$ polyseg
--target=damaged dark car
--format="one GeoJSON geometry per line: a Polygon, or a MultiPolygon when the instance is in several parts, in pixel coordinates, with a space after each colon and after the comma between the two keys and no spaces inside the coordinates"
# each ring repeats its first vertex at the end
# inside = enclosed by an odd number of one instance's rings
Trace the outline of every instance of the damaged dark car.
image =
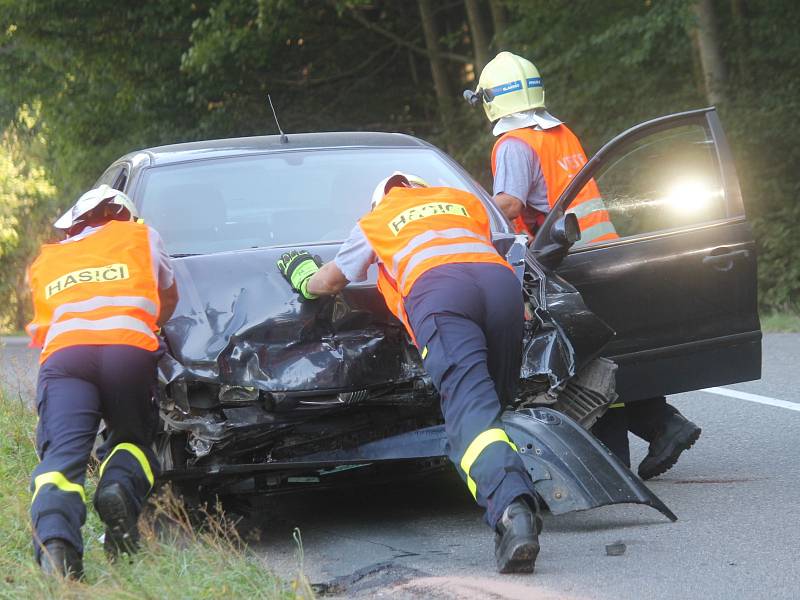
{"type": "Polygon", "coordinates": [[[285,248],[303,247],[328,262],[368,206],[374,183],[395,170],[417,173],[433,185],[465,189],[483,200],[491,217],[496,247],[516,269],[526,301],[525,344],[518,400],[502,417],[550,511],[558,513],[621,502],[647,503],[674,519],[674,515],[621,463],[586,431],[619,396],[629,401],[760,378],[761,333],[756,308],[756,256],[732,160],[715,110],[704,109],[665,117],[641,124],[615,138],[592,158],[564,192],[530,247],[513,231],[482,188],[459,165],[435,147],[408,135],[381,133],[329,133],[255,137],[180,144],[134,152],[116,161],[98,180],[129,193],[146,221],[160,232],[173,259],[181,300],[164,333],[168,351],[160,365],[161,430],[157,447],[166,478],[210,494],[278,493],[429,471],[446,465],[446,443],[437,394],[404,330],[387,309],[375,286],[375,272],[364,284],[351,284],[337,297],[304,303],[288,286],[274,264],[285,248]],[[580,243],[569,205],[585,183],[594,178],[620,238],[594,244],[580,243]]]}

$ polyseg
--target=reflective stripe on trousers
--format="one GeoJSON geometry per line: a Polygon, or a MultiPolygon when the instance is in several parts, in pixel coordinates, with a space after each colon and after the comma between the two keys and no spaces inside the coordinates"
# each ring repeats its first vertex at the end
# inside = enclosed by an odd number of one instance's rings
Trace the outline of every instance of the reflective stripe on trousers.
{"type": "Polygon", "coordinates": [[[86,501],[84,486],[69,481],[61,472],[51,471],[36,476],[34,480],[34,489],[31,501],[33,503],[42,487],[49,484],[55,485],[59,489],[64,492],[71,493],[78,493],[83,501],[86,501]]]}
{"type": "Polygon", "coordinates": [[[470,444],[464,454],[461,461],[460,466],[467,479],[467,484],[470,491],[475,499],[477,496],[477,485],[470,475],[470,471],[474,463],[485,449],[491,444],[497,442],[507,443],[516,452],[518,451],[517,447],[510,440],[504,430],[499,428],[493,428],[480,433],[470,444]]]}
{"type": "Polygon", "coordinates": [[[137,460],[141,467],[151,487],[154,485],[154,476],[148,460],[140,448],[133,444],[128,442],[117,444],[100,465],[99,474],[100,479],[102,479],[106,466],[115,453],[121,450],[129,452],[137,460]]]}
{"type": "Polygon", "coordinates": [[[457,243],[455,244],[449,244],[439,245],[422,250],[413,256],[403,270],[403,275],[399,284],[399,290],[405,289],[406,283],[409,276],[419,264],[426,260],[434,257],[450,255],[454,258],[453,262],[457,262],[457,254],[483,253],[491,255],[498,255],[493,246],[482,243],[457,243]]]}
{"type": "Polygon", "coordinates": [[[117,329],[125,329],[144,334],[156,340],[154,333],[144,321],[131,316],[115,316],[94,320],[77,318],[67,319],[54,324],[50,328],[44,343],[44,349],[57,336],[67,332],[82,330],[95,331],[103,331],[117,329]]]}

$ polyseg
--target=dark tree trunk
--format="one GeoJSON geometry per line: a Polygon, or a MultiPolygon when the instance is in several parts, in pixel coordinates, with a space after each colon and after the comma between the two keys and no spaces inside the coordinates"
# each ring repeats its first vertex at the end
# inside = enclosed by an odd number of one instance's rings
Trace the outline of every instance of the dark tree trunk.
{"type": "Polygon", "coordinates": [[[422,21],[423,31],[431,69],[435,92],[441,116],[445,121],[449,120],[453,98],[450,84],[444,62],[440,57],[439,44],[439,35],[432,6],[431,0],[418,0],[419,9],[422,21]]]}
{"type": "Polygon", "coordinates": [[[719,37],[716,16],[714,11],[713,0],[696,0],[693,6],[693,12],[696,18],[696,28],[694,32],[703,73],[707,99],[710,104],[721,104],[725,102],[726,71],[719,42],[719,37]]]}
{"type": "Polygon", "coordinates": [[[489,0],[494,32],[493,41],[493,47],[497,50],[502,50],[502,39],[507,27],[507,14],[506,9],[501,0],[489,0]]]}
{"type": "Polygon", "coordinates": [[[465,0],[465,3],[474,51],[475,59],[475,69],[476,73],[480,72],[489,60],[489,37],[487,33],[483,16],[479,0],[465,0]]]}
{"type": "Polygon", "coordinates": [[[746,0],[731,0],[731,8],[733,27],[733,32],[736,50],[736,64],[737,78],[741,82],[743,87],[749,87],[753,82],[752,73],[747,67],[747,57],[751,46],[749,26],[750,11],[748,6],[746,0]]]}

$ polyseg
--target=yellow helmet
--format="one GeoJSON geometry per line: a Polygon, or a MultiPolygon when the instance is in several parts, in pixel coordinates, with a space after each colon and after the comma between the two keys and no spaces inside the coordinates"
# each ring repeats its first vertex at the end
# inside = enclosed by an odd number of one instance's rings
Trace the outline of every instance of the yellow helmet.
{"type": "Polygon", "coordinates": [[[488,119],[493,121],[512,114],[528,110],[545,107],[545,94],[541,76],[534,64],[526,59],[506,51],[500,53],[485,66],[479,77],[478,87],[475,92],[466,91],[464,96],[473,106],[481,99],[488,119]]]}

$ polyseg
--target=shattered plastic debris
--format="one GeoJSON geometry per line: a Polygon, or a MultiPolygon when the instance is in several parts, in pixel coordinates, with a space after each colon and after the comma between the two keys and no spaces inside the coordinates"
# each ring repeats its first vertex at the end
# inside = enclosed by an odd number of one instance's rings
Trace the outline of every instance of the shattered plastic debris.
{"type": "Polygon", "coordinates": [[[622,541],[617,541],[611,544],[605,545],[606,555],[611,556],[620,556],[624,554],[626,550],[626,546],[622,541]]]}

